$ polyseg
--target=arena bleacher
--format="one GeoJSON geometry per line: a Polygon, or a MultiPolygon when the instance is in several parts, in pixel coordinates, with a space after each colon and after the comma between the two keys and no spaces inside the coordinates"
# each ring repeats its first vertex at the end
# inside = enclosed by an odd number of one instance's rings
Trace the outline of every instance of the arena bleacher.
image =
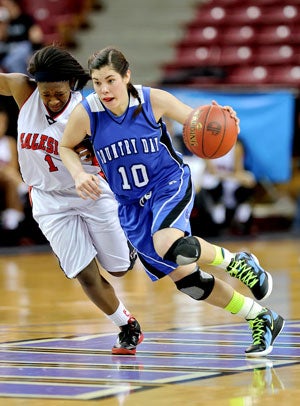
{"type": "Polygon", "coordinates": [[[163,83],[198,85],[247,86],[296,87],[300,87],[300,0],[246,0],[242,2],[238,0],[211,0],[204,2],[200,2],[196,9],[193,20],[186,24],[184,36],[176,45],[176,55],[174,60],[163,65],[164,74],[163,83]]]}
{"type": "Polygon", "coordinates": [[[99,1],[91,0],[40,0],[37,2],[30,0],[22,0],[21,2],[24,10],[35,18],[36,22],[40,25],[44,33],[44,41],[45,45],[55,43],[59,43],[70,48],[76,46],[74,39],[74,37],[78,30],[84,28],[88,27],[89,23],[88,19],[89,15],[92,11],[101,7],[99,1]]]}

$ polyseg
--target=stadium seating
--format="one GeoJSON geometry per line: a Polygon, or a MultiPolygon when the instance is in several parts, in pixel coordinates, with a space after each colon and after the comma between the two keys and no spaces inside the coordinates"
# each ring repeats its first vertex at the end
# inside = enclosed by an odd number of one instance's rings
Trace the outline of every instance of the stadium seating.
{"type": "Polygon", "coordinates": [[[226,85],[238,84],[247,86],[264,85],[296,87],[300,87],[299,73],[300,61],[300,0],[246,0],[242,2],[238,0],[209,0],[200,2],[196,7],[193,20],[186,23],[185,30],[183,37],[176,45],[175,59],[162,66],[166,75],[172,74],[179,79],[184,78],[184,83],[191,84],[205,84],[207,77],[205,73],[208,67],[212,73],[214,67],[219,74],[214,78],[210,77],[209,84],[226,85]],[[189,77],[186,69],[193,69],[194,74],[189,77]],[[186,73],[180,76],[181,69],[186,73]]]}
{"type": "Polygon", "coordinates": [[[222,46],[220,49],[220,65],[225,66],[236,65],[249,64],[255,61],[256,55],[256,48],[251,47],[247,46],[222,46]]]}
{"type": "Polygon", "coordinates": [[[284,44],[297,42],[300,43],[300,27],[296,25],[276,24],[268,25],[260,27],[256,34],[256,39],[257,43],[265,45],[284,44]]]}
{"type": "Polygon", "coordinates": [[[269,65],[281,65],[297,63],[299,61],[300,51],[300,46],[292,46],[288,44],[283,45],[264,45],[257,47],[256,58],[256,63],[260,64],[269,65]]]}
{"type": "Polygon", "coordinates": [[[265,85],[271,82],[271,73],[270,68],[264,66],[258,65],[254,65],[252,66],[245,66],[241,67],[241,66],[232,67],[229,72],[226,82],[231,85],[233,84],[242,85],[240,84],[248,85],[252,85],[256,84],[265,85]]]}
{"type": "Polygon", "coordinates": [[[221,43],[225,45],[251,45],[256,43],[257,39],[257,33],[255,29],[250,25],[242,25],[244,24],[236,26],[227,26],[222,29],[222,35],[220,35],[221,39],[221,43]]]}
{"type": "Polygon", "coordinates": [[[275,85],[282,85],[290,87],[291,86],[295,87],[300,87],[300,63],[297,65],[289,65],[273,67],[271,68],[270,73],[271,76],[270,81],[271,82],[275,85]]]}
{"type": "Polygon", "coordinates": [[[30,0],[22,0],[21,3],[24,11],[33,16],[44,32],[44,40],[45,44],[50,44],[54,42],[58,42],[62,44],[70,47],[74,45],[74,38],[75,34],[79,29],[87,24],[88,13],[91,12],[92,6],[92,0],[40,0],[37,2],[30,0]]]}

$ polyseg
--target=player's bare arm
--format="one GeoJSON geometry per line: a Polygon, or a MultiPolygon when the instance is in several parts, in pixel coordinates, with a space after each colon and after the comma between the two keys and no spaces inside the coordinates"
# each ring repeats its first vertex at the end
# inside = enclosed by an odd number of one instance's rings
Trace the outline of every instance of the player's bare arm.
{"type": "Polygon", "coordinates": [[[32,93],[36,87],[36,83],[27,76],[23,74],[18,73],[0,74],[0,94],[6,96],[12,96],[20,109],[25,102],[32,93]]]}
{"type": "Polygon", "coordinates": [[[155,117],[157,122],[162,116],[170,117],[169,118],[174,120],[182,124],[183,124],[190,113],[191,113],[192,109],[191,107],[183,103],[178,99],[170,93],[160,89],[152,88],[151,91],[151,102],[155,117]]]}
{"type": "Polygon", "coordinates": [[[87,133],[90,133],[89,122],[89,118],[84,108],[80,105],[78,105],[71,114],[59,146],[59,153],[64,164],[70,172],[75,182],[77,192],[81,198],[85,199],[90,198],[95,200],[101,195],[101,190],[99,187],[99,180],[97,176],[85,172],[79,156],[74,149],[85,137],[87,133]]]}

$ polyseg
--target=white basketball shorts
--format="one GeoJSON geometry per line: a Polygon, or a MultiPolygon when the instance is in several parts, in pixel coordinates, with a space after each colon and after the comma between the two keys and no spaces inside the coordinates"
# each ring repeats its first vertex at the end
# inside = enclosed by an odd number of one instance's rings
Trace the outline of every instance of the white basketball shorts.
{"type": "Polygon", "coordinates": [[[85,200],[79,197],[75,188],[48,192],[34,188],[31,192],[33,211],[33,216],[45,236],[48,240],[54,253],[58,258],[61,267],[68,278],[74,278],[79,273],[96,257],[103,268],[110,272],[117,272],[126,271],[130,265],[129,250],[126,237],[120,225],[118,214],[118,205],[110,188],[105,180],[99,176],[102,193],[97,202],[90,199],[85,200]]]}

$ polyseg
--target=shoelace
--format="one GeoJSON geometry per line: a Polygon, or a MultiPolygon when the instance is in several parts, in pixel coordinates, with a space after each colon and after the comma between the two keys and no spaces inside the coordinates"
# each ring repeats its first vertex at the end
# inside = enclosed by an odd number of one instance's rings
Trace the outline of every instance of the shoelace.
{"type": "Polygon", "coordinates": [[[264,344],[265,326],[265,322],[262,318],[258,318],[257,316],[257,318],[253,320],[249,320],[249,324],[252,330],[253,343],[254,345],[258,345],[262,343],[264,344]]]}
{"type": "Polygon", "coordinates": [[[233,261],[232,265],[228,265],[228,272],[230,275],[239,279],[247,286],[251,288],[258,282],[258,280],[257,276],[253,271],[251,266],[249,266],[245,260],[240,260],[242,261],[233,261]]]}

